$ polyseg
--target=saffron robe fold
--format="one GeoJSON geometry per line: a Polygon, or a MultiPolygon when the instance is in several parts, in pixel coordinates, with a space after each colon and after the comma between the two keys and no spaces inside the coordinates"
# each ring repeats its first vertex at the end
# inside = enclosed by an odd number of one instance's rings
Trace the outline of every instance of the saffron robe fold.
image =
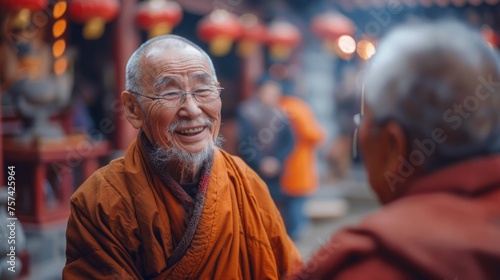
{"type": "Polygon", "coordinates": [[[476,280],[489,279],[500,279],[500,156],[474,159],[445,168],[416,181],[396,200],[383,207],[380,211],[366,218],[357,226],[342,230],[312,256],[304,268],[289,279],[380,279],[388,280],[397,279],[472,279],[476,280]]]}
{"type": "Polygon", "coordinates": [[[124,157],[114,160],[108,165],[95,172],[71,197],[71,213],[67,228],[67,262],[62,274],[64,279],[255,279],[281,279],[294,268],[301,264],[300,255],[287,235],[282,219],[271,198],[264,182],[240,159],[216,148],[214,161],[200,220],[191,243],[180,260],[168,268],[167,263],[184,232],[189,219],[189,212],[161,182],[146,160],[144,149],[135,139],[124,157]]]}

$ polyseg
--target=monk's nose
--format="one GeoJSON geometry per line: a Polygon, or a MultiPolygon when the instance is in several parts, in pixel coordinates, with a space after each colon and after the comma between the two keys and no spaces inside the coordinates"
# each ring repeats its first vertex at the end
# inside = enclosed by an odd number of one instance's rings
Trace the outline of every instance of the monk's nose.
{"type": "Polygon", "coordinates": [[[179,114],[182,117],[187,117],[193,119],[198,117],[202,112],[201,108],[200,108],[198,103],[196,102],[191,94],[189,94],[184,98],[186,98],[180,109],[179,114]]]}

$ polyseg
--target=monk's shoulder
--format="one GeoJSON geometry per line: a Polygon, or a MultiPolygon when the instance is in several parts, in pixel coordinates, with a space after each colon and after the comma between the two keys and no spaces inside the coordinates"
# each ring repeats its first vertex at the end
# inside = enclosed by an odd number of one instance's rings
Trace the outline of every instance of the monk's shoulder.
{"type": "Polygon", "coordinates": [[[97,208],[107,214],[111,214],[119,209],[128,210],[125,212],[129,212],[131,197],[127,190],[124,171],[124,165],[123,158],[119,158],[114,160],[113,160],[107,165],[95,171],[75,192],[71,198],[71,203],[84,212],[93,212],[97,208]]]}
{"type": "Polygon", "coordinates": [[[465,201],[459,197],[445,193],[430,193],[432,194],[419,195],[404,197],[392,202],[363,220],[362,224],[368,226],[382,226],[388,229],[400,228],[404,225],[412,228],[416,224],[424,225],[429,225],[438,219],[443,218],[451,213],[464,212],[458,205],[464,204],[465,201]]]}
{"type": "Polygon", "coordinates": [[[250,188],[252,192],[261,193],[263,192],[268,194],[269,192],[267,186],[264,182],[254,170],[249,166],[239,157],[228,153],[220,149],[221,154],[224,158],[226,162],[227,171],[229,176],[239,177],[242,181],[247,182],[241,187],[246,187],[250,188]]]}
{"type": "MultiPolygon", "coordinates": [[[[242,183],[232,186],[241,194],[240,197],[244,198],[245,202],[250,204],[257,208],[262,217],[264,217],[270,221],[269,223],[276,220],[278,216],[281,217],[272,199],[266,184],[254,170],[245,163],[242,159],[237,156],[231,155],[227,152],[221,151],[223,156],[227,159],[228,175],[239,177],[236,181],[242,183]]],[[[242,200],[238,203],[244,203],[242,200]]]]}

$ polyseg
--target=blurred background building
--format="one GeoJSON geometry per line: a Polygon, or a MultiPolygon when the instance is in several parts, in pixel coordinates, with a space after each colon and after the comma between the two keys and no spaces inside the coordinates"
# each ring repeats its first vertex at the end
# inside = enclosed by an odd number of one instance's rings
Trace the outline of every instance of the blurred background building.
{"type": "MultiPolygon", "coordinates": [[[[325,240],[338,225],[357,219],[378,206],[366,187],[363,169],[359,167],[360,157],[352,157],[353,114],[359,113],[364,65],[376,51],[378,39],[394,26],[407,21],[453,18],[467,22],[480,31],[493,48],[499,48],[500,6],[497,0],[217,0],[206,1],[186,0],[71,0],[0,0],[0,39],[1,147],[0,185],[7,186],[9,166],[15,166],[16,216],[23,225],[27,240],[27,249],[18,253],[18,260],[23,262],[21,276],[30,279],[59,279],[64,261],[66,219],[69,213],[69,197],[88,175],[113,158],[122,155],[136,133],[126,120],[119,100],[120,93],[124,90],[126,62],[134,50],[148,38],[168,33],[181,35],[199,45],[212,55],[219,80],[224,88],[221,132],[226,140],[224,148],[234,154],[238,153],[236,110],[239,104],[254,94],[256,81],[264,73],[275,73],[288,83],[287,89],[307,102],[327,133],[327,141],[318,154],[322,186],[314,207],[310,207],[310,214],[320,220],[313,223],[308,235],[298,244],[305,257],[325,240]],[[329,218],[346,212],[346,201],[350,203],[350,212],[335,224],[329,218]],[[346,200],[331,200],[343,196],[346,200]]],[[[12,274],[0,272],[0,279],[17,278],[12,274]]],[[[2,247],[6,237],[0,236],[2,247]]]]}

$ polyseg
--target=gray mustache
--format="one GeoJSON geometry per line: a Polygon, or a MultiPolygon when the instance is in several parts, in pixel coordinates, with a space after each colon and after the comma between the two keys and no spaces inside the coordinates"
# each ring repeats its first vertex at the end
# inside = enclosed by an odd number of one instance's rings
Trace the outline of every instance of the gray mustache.
{"type": "Polygon", "coordinates": [[[208,118],[201,118],[203,119],[193,120],[188,120],[190,121],[185,120],[173,123],[174,124],[171,124],[167,130],[172,133],[177,129],[180,127],[187,127],[197,125],[203,124],[202,125],[210,127],[213,126],[214,121],[212,119],[208,118]]]}

